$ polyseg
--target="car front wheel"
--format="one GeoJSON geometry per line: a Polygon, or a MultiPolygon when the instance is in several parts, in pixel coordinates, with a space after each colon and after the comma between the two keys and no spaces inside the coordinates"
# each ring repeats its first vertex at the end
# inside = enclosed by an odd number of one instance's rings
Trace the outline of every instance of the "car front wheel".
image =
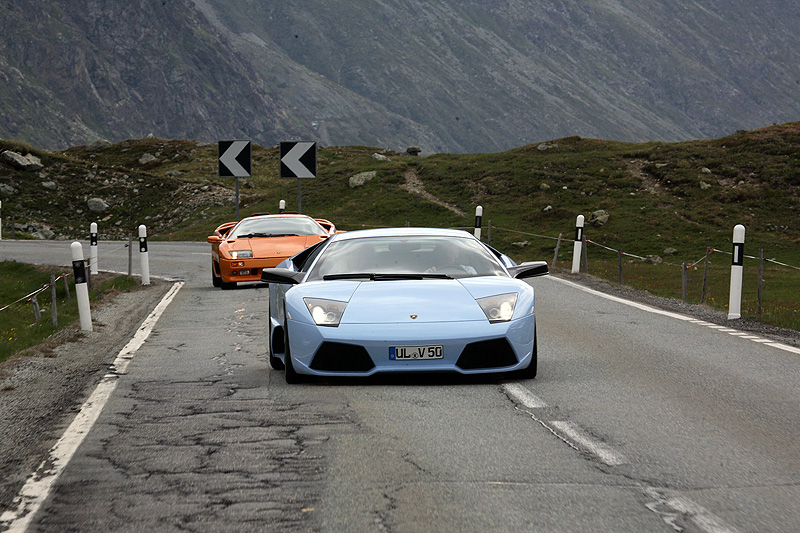
{"type": "Polygon", "coordinates": [[[284,355],[285,363],[285,379],[288,384],[296,384],[304,381],[304,376],[296,372],[292,363],[290,349],[288,325],[288,320],[285,316],[284,321],[284,343],[285,357],[284,355]]]}

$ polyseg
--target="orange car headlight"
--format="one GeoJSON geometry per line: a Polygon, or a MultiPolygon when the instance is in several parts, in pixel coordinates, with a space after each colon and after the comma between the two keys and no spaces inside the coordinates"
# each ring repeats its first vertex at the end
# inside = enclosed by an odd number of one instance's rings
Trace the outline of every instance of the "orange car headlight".
{"type": "Polygon", "coordinates": [[[239,251],[231,251],[230,254],[233,259],[246,258],[252,258],[253,256],[252,250],[243,250],[239,251]]]}

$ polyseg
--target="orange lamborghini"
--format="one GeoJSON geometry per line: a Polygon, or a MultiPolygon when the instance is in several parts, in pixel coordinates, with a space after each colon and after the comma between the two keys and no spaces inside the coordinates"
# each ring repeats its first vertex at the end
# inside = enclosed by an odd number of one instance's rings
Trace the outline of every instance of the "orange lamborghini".
{"type": "Polygon", "coordinates": [[[325,239],[336,232],[335,226],[329,221],[298,214],[279,214],[275,215],[255,215],[245,218],[238,222],[228,222],[217,227],[213,235],[206,238],[212,248],[212,281],[214,286],[229,289],[235,288],[238,282],[253,281],[261,281],[261,269],[274,266],[308,247],[325,239]]]}

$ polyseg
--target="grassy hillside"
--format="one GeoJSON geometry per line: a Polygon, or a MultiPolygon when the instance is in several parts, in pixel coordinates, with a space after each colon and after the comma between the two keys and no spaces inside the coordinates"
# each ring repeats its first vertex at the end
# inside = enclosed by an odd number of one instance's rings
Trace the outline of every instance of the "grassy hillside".
{"type": "MultiPolygon", "coordinates": [[[[492,221],[491,243],[519,261],[537,259],[552,261],[557,235],[572,238],[577,214],[586,216],[586,237],[603,246],[589,246],[590,271],[616,279],[617,254],[603,247],[626,252],[625,265],[636,266],[647,255],[660,255],[670,268],[703,259],[707,246],[730,252],[733,227],[741,222],[747,229],[745,254],[757,255],[762,248],[766,257],[800,267],[800,122],[735,133],[725,138],[676,143],[637,144],[572,137],[529,145],[505,152],[463,155],[439,154],[420,158],[386,151],[387,161],[372,158],[381,149],[366,147],[321,147],[318,154],[318,179],[302,181],[302,212],[331,219],[340,229],[351,230],[372,226],[423,225],[469,228],[473,226],[475,205],[484,208],[484,240],[488,239],[487,223],[492,221]],[[434,203],[406,187],[408,176],[418,177],[427,192],[452,206],[452,210],[434,203]],[[376,171],[376,177],[361,187],[350,188],[348,178],[363,171],[376,171]],[[604,226],[588,224],[592,211],[605,210],[610,218],[604,226]]],[[[78,147],[52,154],[0,140],[0,148],[38,154],[46,168],[40,172],[19,171],[0,162],[0,183],[13,187],[17,192],[3,198],[4,236],[9,237],[9,218],[48,224],[60,237],[85,237],[90,223],[98,221],[102,238],[121,238],[144,222],[160,239],[202,240],[220,223],[234,218],[234,179],[217,177],[217,145],[145,138],[102,147],[78,147]],[[87,210],[86,201],[97,195],[111,205],[107,212],[97,215],[87,210]]],[[[240,180],[241,214],[276,211],[279,200],[286,199],[289,211],[296,208],[297,181],[278,178],[278,149],[255,146],[253,153],[253,177],[240,180]]],[[[781,267],[781,285],[798,286],[799,270],[781,267]]],[[[800,289],[781,298],[790,314],[800,308],[800,289]]],[[[558,266],[566,268],[571,260],[571,243],[562,243],[558,266]]],[[[680,269],[670,277],[668,295],[680,296],[680,269]]],[[[722,269],[730,266],[730,256],[712,253],[712,265],[722,269]]],[[[644,279],[656,276],[652,273],[636,275],[644,279]]],[[[626,283],[640,282],[626,275],[626,283]]],[[[727,301],[727,293],[714,299],[727,301]]]]}

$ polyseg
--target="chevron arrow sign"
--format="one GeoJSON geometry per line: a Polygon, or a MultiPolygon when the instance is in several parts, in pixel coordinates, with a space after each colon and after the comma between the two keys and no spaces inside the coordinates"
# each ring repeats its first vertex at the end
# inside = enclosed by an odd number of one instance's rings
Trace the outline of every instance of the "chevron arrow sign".
{"type": "Polygon", "coordinates": [[[252,164],[251,153],[251,142],[243,140],[231,140],[227,141],[218,141],[219,162],[218,167],[220,177],[250,177],[252,164]]]}
{"type": "Polygon", "coordinates": [[[316,143],[309,141],[299,141],[297,142],[280,142],[280,178],[316,178],[316,143]]]}

